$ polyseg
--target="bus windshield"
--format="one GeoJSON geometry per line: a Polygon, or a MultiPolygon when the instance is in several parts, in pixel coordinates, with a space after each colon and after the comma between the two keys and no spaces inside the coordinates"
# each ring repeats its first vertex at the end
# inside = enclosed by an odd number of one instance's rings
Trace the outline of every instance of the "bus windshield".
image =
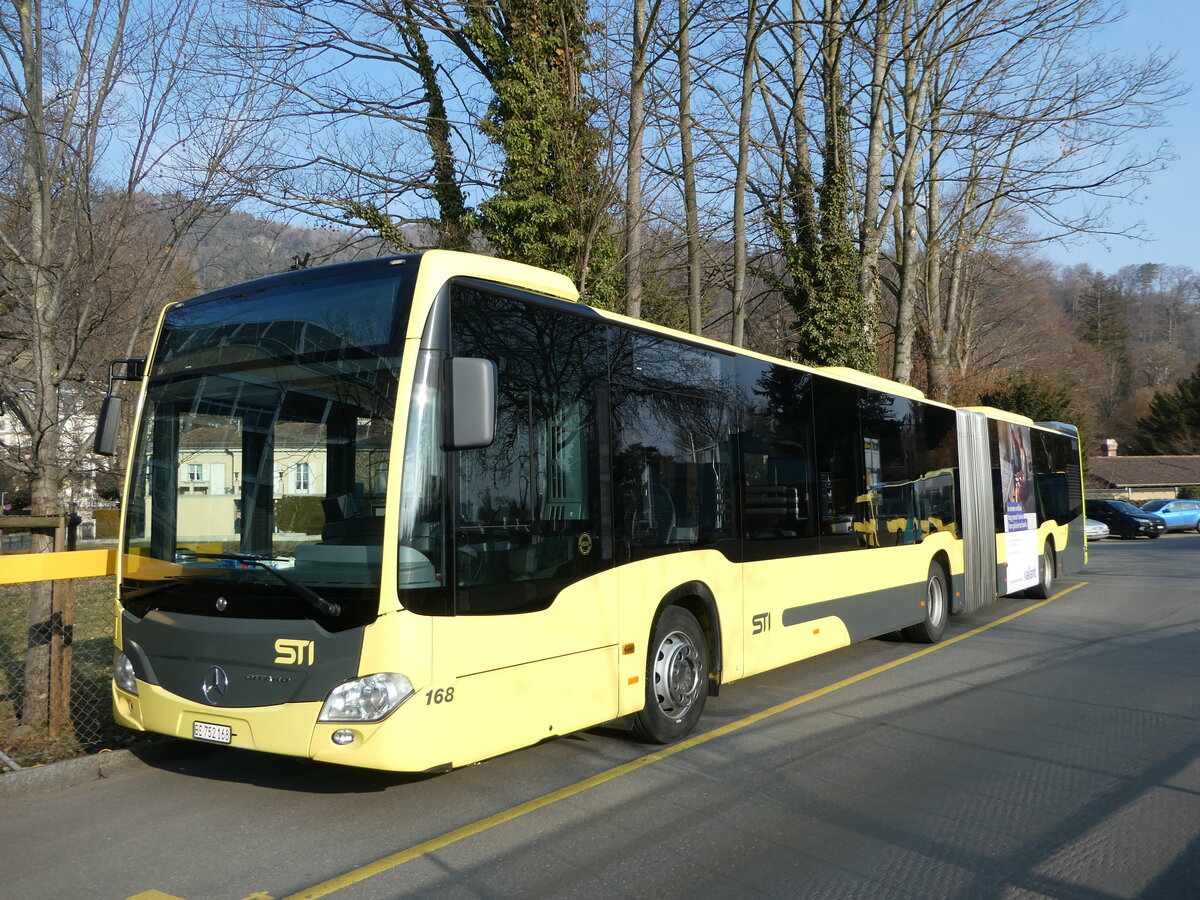
{"type": "Polygon", "coordinates": [[[310,596],[328,597],[333,606],[373,614],[381,577],[384,498],[403,335],[416,267],[412,260],[396,259],[345,274],[340,267],[271,278],[175,305],[168,310],[154,360],[131,467],[133,473],[125,537],[125,604],[201,612],[214,610],[212,585],[220,585],[222,614],[263,617],[312,616],[325,608],[310,596]]]}

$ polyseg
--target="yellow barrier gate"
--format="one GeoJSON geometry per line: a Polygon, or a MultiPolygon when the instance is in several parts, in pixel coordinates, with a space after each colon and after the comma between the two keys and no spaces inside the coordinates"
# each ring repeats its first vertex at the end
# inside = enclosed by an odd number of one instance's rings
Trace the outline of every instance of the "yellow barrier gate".
{"type": "Polygon", "coordinates": [[[63,515],[46,517],[0,516],[0,532],[26,532],[34,536],[35,543],[47,544],[54,549],[48,552],[0,553],[0,585],[32,584],[28,609],[28,623],[20,724],[35,729],[45,728],[51,737],[70,728],[73,666],[72,649],[75,608],[75,579],[113,575],[116,571],[116,549],[74,550],[76,516],[63,515]]]}

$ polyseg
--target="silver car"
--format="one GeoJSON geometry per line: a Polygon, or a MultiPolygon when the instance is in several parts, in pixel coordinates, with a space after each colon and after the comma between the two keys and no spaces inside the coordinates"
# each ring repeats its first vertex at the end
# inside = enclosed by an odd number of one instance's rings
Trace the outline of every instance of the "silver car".
{"type": "Polygon", "coordinates": [[[1109,537],[1110,532],[1108,526],[1104,523],[1090,518],[1085,519],[1085,530],[1086,538],[1089,542],[1109,537]]]}

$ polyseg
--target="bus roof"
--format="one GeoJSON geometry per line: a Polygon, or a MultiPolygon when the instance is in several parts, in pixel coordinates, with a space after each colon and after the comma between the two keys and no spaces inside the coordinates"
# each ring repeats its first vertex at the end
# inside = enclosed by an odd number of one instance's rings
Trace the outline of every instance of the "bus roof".
{"type": "Polygon", "coordinates": [[[970,411],[981,413],[989,418],[1027,426],[1035,426],[1036,424],[1033,419],[1026,416],[989,406],[976,406],[964,408],[970,411]]]}
{"type": "Polygon", "coordinates": [[[514,287],[571,302],[578,302],[581,294],[571,279],[559,273],[521,263],[470,253],[434,249],[425,251],[420,255],[421,263],[420,277],[443,281],[450,277],[478,278],[484,280],[499,281],[514,287]]]}

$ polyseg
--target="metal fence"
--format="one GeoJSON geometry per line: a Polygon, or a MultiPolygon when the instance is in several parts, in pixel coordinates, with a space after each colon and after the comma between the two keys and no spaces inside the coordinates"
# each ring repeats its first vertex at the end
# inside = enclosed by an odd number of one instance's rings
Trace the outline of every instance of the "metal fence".
{"type": "Polygon", "coordinates": [[[53,542],[51,553],[5,553],[0,556],[0,769],[34,765],[132,743],[137,737],[112,723],[109,681],[113,653],[112,636],[115,551],[103,549],[72,551],[71,517],[36,519],[0,516],[0,531],[10,536],[24,527],[32,542],[6,541],[6,547],[53,542]]]}

